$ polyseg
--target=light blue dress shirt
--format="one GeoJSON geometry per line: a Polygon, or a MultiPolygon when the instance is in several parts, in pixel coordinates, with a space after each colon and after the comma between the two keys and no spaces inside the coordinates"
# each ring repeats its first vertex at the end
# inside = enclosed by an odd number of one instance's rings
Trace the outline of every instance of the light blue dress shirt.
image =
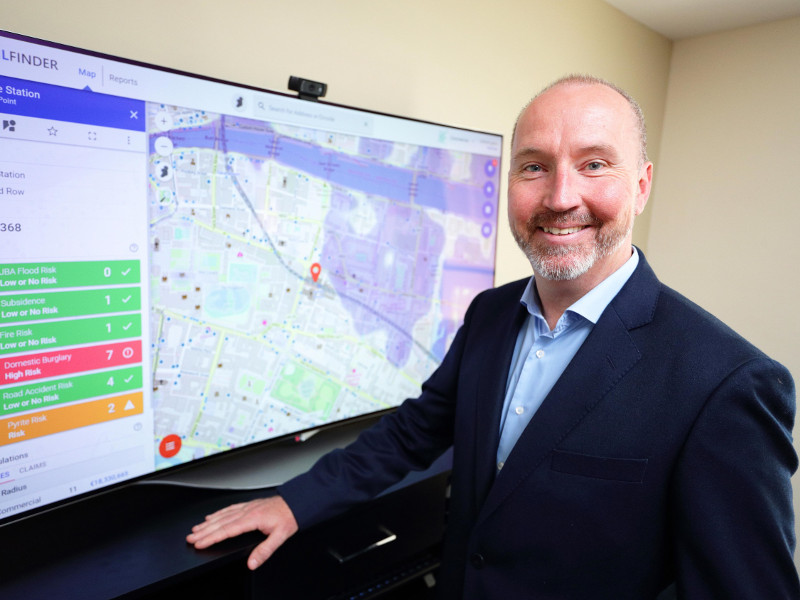
{"type": "Polygon", "coordinates": [[[535,279],[531,278],[520,300],[529,313],[518,335],[507,382],[506,394],[500,420],[500,441],[497,451],[497,470],[501,469],[526,426],[587,337],[602,313],[631,276],[639,261],[638,254],[634,247],[631,258],[615,272],[568,308],[558,321],[554,329],[550,329],[542,313],[535,287],[535,279]]]}

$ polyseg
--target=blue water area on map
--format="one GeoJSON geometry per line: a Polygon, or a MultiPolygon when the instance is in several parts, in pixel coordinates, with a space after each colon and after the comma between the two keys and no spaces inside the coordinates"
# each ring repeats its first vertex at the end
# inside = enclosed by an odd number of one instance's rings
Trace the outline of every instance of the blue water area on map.
{"type": "Polygon", "coordinates": [[[369,194],[383,196],[399,202],[408,202],[414,174],[409,171],[347,156],[314,145],[289,138],[280,138],[276,145],[274,159],[283,164],[297,168],[311,175],[342,186],[369,194]]]}
{"type": "MultiPolygon", "coordinates": [[[[314,177],[361,192],[384,197],[400,202],[409,202],[411,198],[419,205],[474,217],[479,214],[482,203],[482,185],[449,181],[439,176],[446,161],[436,153],[419,152],[415,158],[416,168],[403,168],[382,164],[374,160],[355,157],[300,140],[279,135],[260,122],[256,122],[258,129],[240,129],[242,122],[227,126],[218,121],[206,126],[173,130],[166,134],[172,141],[178,153],[181,147],[212,149],[249,155],[257,159],[272,159],[283,165],[303,171],[314,177]]],[[[372,147],[381,149],[376,158],[385,157],[387,141],[372,147]]],[[[151,152],[155,152],[154,141],[157,136],[153,135],[150,140],[151,152]]]]}
{"type": "Polygon", "coordinates": [[[243,313],[249,309],[251,303],[249,291],[245,288],[241,287],[223,287],[212,290],[206,297],[204,304],[204,309],[207,314],[213,318],[223,318],[238,315],[243,313]]]}

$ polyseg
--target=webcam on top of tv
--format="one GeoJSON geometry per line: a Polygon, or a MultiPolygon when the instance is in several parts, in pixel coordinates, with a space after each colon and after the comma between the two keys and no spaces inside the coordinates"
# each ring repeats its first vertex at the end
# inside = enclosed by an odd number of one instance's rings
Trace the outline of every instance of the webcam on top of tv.
{"type": "Polygon", "coordinates": [[[294,76],[290,76],[288,86],[290,90],[298,92],[299,98],[312,101],[318,101],[319,98],[325,96],[327,89],[327,84],[313,81],[294,76]]]}

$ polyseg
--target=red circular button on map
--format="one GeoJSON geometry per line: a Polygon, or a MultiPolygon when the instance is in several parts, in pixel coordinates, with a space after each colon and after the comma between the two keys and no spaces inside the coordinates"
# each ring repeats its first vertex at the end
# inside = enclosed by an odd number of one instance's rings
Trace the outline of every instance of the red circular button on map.
{"type": "Polygon", "coordinates": [[[182,444],[181,439],[177,434],[170,434],[163,438],[159,446],[159,451],[162,457],[166,458],[170,458],[176,455],[180,450],[182,444]]]}

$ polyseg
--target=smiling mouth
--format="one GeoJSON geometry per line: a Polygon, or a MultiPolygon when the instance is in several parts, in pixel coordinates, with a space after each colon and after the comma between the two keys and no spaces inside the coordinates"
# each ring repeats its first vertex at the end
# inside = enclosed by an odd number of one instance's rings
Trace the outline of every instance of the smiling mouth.
{"type": "Polygon", "coordinates": [[[585,225],[581,225],[583,226],[578,226],[565,228],[547,227],[540,227],[544,232],[555,235],[566,235],[578,232],[587,227],[589,227],[585,225]]]}

